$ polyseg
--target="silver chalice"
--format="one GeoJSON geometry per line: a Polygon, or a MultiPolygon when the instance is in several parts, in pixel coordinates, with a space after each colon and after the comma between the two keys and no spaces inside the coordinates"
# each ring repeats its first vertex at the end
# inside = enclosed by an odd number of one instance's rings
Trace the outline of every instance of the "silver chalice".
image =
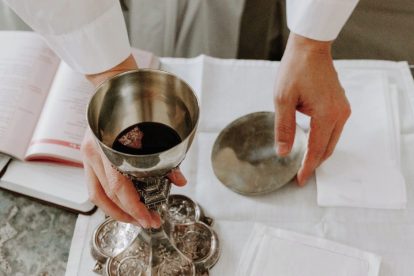
{"type": "Polygon", "coordinates": [[[107,158],[119,172],[129,177],[140,194],[142,202],[150,209],[158,211],[163,221],[161,228],[147,230],[134,225],[120,222],[108,218],[95,230],[91,244],[93,257],[98,261],[93,271],[100,274],[125,276],[130,275],[208,275],[208,271],[219,259],[219,243],[217,235],[211,227],[212,220],[204,215],[199,205],[183,195],[170,195],[171,182],[166,176],[171,170],[179,166],[183,160],[194,138],[199,118],[199,106],[195,95],[189,85],[172,74],[163,71],[146,69],[127,72],[116,76],[106,81],[98,87],[88,106],[87,117],[89,126],[98,144],[107,158]],[[130,126],[142,122],[153,122],[165,124],[177,132],[181,139],[179,144],[159,153],[140,155],[128,154],[114,150],[112,146],[118,134],[130,126]]]}

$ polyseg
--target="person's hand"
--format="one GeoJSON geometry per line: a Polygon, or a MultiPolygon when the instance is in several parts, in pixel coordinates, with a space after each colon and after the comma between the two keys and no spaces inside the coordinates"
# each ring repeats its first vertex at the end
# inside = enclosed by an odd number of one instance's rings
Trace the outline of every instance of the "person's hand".
{"type": "Polygon", "coordinates": [[[296,125],[295,114],[296,110],[311,117],[309,138],[306,152],[303,163],[297,175],[298,185],[304,185],[315,169],[332,154],[345,124],[351,113],[350,105],[340,84],[333,63],[331,55],[331,42],[322,42],[313,40],[291,33],[288,42],[285,52],[280,65],[274,92],[275,116],[275,142],[277,154],[284,157],[290,153],[294,140],[296,125]]]}
{"type": "MultiPolygon", "coordinates": [[[[86,175],[90,200],[104,211],[108,215],[117,220],[135,224],[147,228],[158,228],[161,224],[161,219],[157,213],[149,211],[146,207],[140,200],[140,196],[130,180],[115,169],[112,166],[95,141],[90,130],[87,130],[82,143],[81,148],[85,173],[86,175]]],[[[86,78],[96,86],[112,76],[126,71],[133,70],[138,68],[132,56],[130,56],[122,63],[110,70],[97,75],[88,75],[86,78]]],[[[186,185],[186,180],[178,168],[171,172],[168,176],[173,183],[179,186],[186,185]]]]}

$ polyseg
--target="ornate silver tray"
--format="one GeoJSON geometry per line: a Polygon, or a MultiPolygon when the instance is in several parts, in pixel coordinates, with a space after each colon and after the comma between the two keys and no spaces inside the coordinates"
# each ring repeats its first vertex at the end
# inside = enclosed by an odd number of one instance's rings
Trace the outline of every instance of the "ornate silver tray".
{"type": "Polygon", "coordinates": [[[184,195],[170,195],[167,202],[162,209],[161,214],[165,222],[162,228],[158,230],[146,230],[134,225],[120,222],[109,218],[96,229],[93,235],[91,245],[93,257],[97,260],[94,270],[97,274],[122,276],[143,275],[171,276],[186,275],[209,275],[209,269],[214,266],[220,256],[220,245],[217,235],[211,227],[213,220],[204,215],[200,206],[184,195]]]}

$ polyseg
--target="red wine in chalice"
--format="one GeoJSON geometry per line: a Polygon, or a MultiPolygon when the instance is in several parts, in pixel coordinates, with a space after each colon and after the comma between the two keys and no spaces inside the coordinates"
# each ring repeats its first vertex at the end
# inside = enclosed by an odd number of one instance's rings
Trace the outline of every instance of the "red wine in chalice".
{"type": "Polygon", "coordinates": [[[116,138],[112,146],[113,149],[124,153],[138,155],[143,155],[159,153],[169,149],[179,144],[182,140],[176,131],[170,127],[164,124],[155,122],[140,122],[142,123],[135,124],[123,130],[116,138]]]}

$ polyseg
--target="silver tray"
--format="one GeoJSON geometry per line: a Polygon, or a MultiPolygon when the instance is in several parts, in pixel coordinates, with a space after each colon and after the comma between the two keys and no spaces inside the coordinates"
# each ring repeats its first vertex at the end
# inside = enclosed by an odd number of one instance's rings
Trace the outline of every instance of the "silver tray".
{"type": "Polygon", "coordinates": [[[95,231],[92,238],[92,254],[97,262],[94,270],[97,274],[122,276],[135,275],[157,275],[161,276],[186,275],[209,275],[209,270],[218,260],[220,253],[220,245],[217,235],[211,227],[213,220],[204,215],[200,206],[184,195],[171,195],[162,209],[162,216],[165,222],[162,228],[158,230],[146,230],[135,225],[119,222],[110,218],[103,222],[95,231]]]}

